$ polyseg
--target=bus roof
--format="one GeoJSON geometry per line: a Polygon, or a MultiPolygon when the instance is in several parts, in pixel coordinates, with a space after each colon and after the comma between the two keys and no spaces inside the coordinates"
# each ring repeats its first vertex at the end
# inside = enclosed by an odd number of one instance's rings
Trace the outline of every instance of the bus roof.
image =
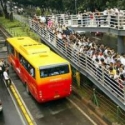
{"type": "Polygon", "coordinates": [[[68,61],[64,59],[52,51],[51,52],[50,48],[45,45],[41,43],[39,43],[29,37],[15,37],[11,38],[8,38],[7,40],[16,50],[18,52],[28,61],[35,67],[50,65],[60,64],[64,63],[68,63],[68,61]]]}

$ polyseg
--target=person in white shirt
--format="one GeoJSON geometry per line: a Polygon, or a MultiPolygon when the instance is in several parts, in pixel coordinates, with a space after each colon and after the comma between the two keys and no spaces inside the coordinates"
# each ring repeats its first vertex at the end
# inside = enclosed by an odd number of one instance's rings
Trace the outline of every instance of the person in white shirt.
{"type": "Polygon", "coordinates": [[[11,83],[11,81],[7,71],[8,71],[8,69],[7,67],[3,73],[3,76],[6,83],[6,86],[9,87],[11,83]]]}
{"type": "Polygon", "coordinates": [[[34,76],[34,70],[31,66],[30,71],[31,76],[35,77],[34,76]]]}
{"type": "Polygon", "coordinates": [[[124,11],[123,10],[119,10],[119,14],[118,12],[119,16],[119,25],[122,27],[124,24],[124,11]]]}
{"type": "Polygon", "coordinates": [[[45,23],[46,22],[46,18],[43,16],[39,16],[40,22],[41,23],[45,23]]]}
{"type": "Polygon", "coordinates": [[[82,14],[80,13],[79,12],[77,16],[78,20],[78,26],[82,25],[81,24],[82,14]]]}
{"type": "Polygon", "coordinates": [[[108,23],[107,22],[108,13],[108,9],[104,10],[103,12],[104,24],[108,23]]]}

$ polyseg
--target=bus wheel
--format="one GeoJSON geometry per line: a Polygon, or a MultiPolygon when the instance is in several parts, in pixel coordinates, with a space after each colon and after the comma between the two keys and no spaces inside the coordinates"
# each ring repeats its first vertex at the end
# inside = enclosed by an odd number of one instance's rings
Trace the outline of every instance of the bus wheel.
{"type": "Polygon", "coordinates": [[[27,84],[26,85],[26,91],[29,95],[30,93],[29,88],[27,84]]]}

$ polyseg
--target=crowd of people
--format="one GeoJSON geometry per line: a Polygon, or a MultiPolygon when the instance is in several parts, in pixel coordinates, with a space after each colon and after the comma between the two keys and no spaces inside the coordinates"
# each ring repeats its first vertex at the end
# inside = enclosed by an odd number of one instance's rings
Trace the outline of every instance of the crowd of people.
{"type": "Polygon", "coordinates": [[[97,23],[97,26],[105,25],[107,24],[111,26],[112,27],[119,27],[117,26],[122,27],[124,24],[124,19],[125,21],[124,17],[125,15],[124,11],[117,8],[108,8],[106,9],[102,12],[101,12],[97,9],[96,8],[94,12],[89,11],[89,12],[84,11],[84,13],[79,12],[78,15],[78,24],[81,24],[82,19],[83,21],[83,26],[92,25],[95,23],[96,25],[97,23]]]}
{"type": "MultiPolygon", "coordinates": [[[[78,14],[74,15],[64,14],[53,15],[55,14],[50,15],[50,16],[53,21],[60,22],[62,24],[71,25],[70,23],[72,23],[72,25],[84,26],[92,26],[96,25],[99,26],[103,25],[104,26],[106,25],[117,28],[123,28],[123,25],[125,25],[125,13],[124,11],[117,8],[109,8],[105,9],[105,10],[101,12],[97,9],[95,9],[95,11],[91,12],[93,11],[88,11],[84,10],[84,12],[79,11],[78,14]],[[68,21],[71,20],[73,21],[68,21]]],[[[41,16],[39,17],[41,22],[45,22],[45,16],[41,16]]]]}
{"type": "MultiPolygon", "coordinates": [[[[84,26],[95,25],[99,26],[103,25],[107,25],[108,24],[109,26],[119,28],[117,27],[122,28],[123,28],[124,24],[125,25],[124,21],[125,23],[125,11],[123,10],[121,10],[117,8],[109,8],[105,9],[106,10],[100,12],[98,9],[96,9],[92,12],[93,11],[88,11],[84,10],[84,12],[79,11],[78,14],[72,16],[68,14],[59,14],[55,15],[53,14],[49,16],[52,19],[50,20],[49,21],[50,26],[52,22],[54,22],[62,24],[67,23],[64,25],[68,25],[68,24],[68,20],[72,20],[73,21],[69,21],[70,23],[72,22],[74,26],[74,24],[75,24],[79,26],[84,26]],[[79,21],[76,21],[77,20],[79,21]]],[[[47,19],[48,15],[47,17],[43,15],[38,17],[35,15],[33,15],[37,18],[39,18],[39,21],[42,23],[48,22],[48,17],[47,19]]]]}
{"type": "Polygon", "coordinates": [[[71,48],[77,52],[77,55],[82,56],[80,55],[84,54],[90,57],[94,63],[97,69],[102,69],[100,68],[106,69],[107,73],[112,80],[118,83],[117,86],[118,89],[119,87],[121,91],[122,88],[122,91],[124,94],[123,90],[125,83],[125,55],[124,53],[121,55],[117,53],[112,49],[107,46],[105,46],[102,44],[97,43],[92,39],[88,37],[85,35],[81,35],[77,33],[72,31],[64,24],[60,24],[60,22],[57,22],[51,18],[50,18],[43,23],[42,21],[42,23],[38,20],[35,18],[33,19],[33,23],[37,23],[40,27],[46,29],[50,32],[55,36],[56,36],[56,39],[58,39],[57,48],[58,46],[61,50],[61,45],[65,51],[67,48],[71,48]]]}

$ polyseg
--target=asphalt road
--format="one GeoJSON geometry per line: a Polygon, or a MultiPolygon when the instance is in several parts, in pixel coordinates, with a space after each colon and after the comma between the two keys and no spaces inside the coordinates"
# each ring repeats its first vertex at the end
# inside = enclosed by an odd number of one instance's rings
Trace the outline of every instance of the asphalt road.
{"type": "Polygon", "coordinates": [[[62,99],[45,103],[41,104],[36,102],[32,96],[27,94],[25,87],[21,81],[19,79],[15,73],[11,70],[11,77],[22,98],[26,105],[33,118],[37,125],[93,125],[91,121],[87,119],[83,113],[81,113],[85,111],[80,110],[82,111],[78,110],[79,106],[78,108],[65,98],[66,99],[62,99]]]}
{"type": "MultiPolygon", "coordinates": [[[[0,82],[0,98],[2,101],[3,110],[4,111],[0,112],[0,125],[23,125],[25,124],[23,118],[19,112],[18,107],[16,109],[16,106],[15,106],[11,96],[10,95],[3,81],[1,79],[0,82]]],[[[7,55],[6,48],[7,47],[4,47],[0,48],[0,60],[1,58],[6,60],[7,55]]],[[[3,38],[2,41],[4,40],[3,38]]],[[[1,41],[1,37],[0,38],[1,41]]],[[[1,43],[0,45],[2,45],[1,43]]],[[[1,33],[0,35],[1,36],[1,33]]]]}
{"type": "Polygon", "coordinates": [[[9,93],[4,83],[2,82],[4,81],[0,81],[0,99],[2,100],[3,110],[4,111],[0,112],[0,125],[23,125],[22,121],[19,114],[18,113],[13,102],[9,93]]]}

